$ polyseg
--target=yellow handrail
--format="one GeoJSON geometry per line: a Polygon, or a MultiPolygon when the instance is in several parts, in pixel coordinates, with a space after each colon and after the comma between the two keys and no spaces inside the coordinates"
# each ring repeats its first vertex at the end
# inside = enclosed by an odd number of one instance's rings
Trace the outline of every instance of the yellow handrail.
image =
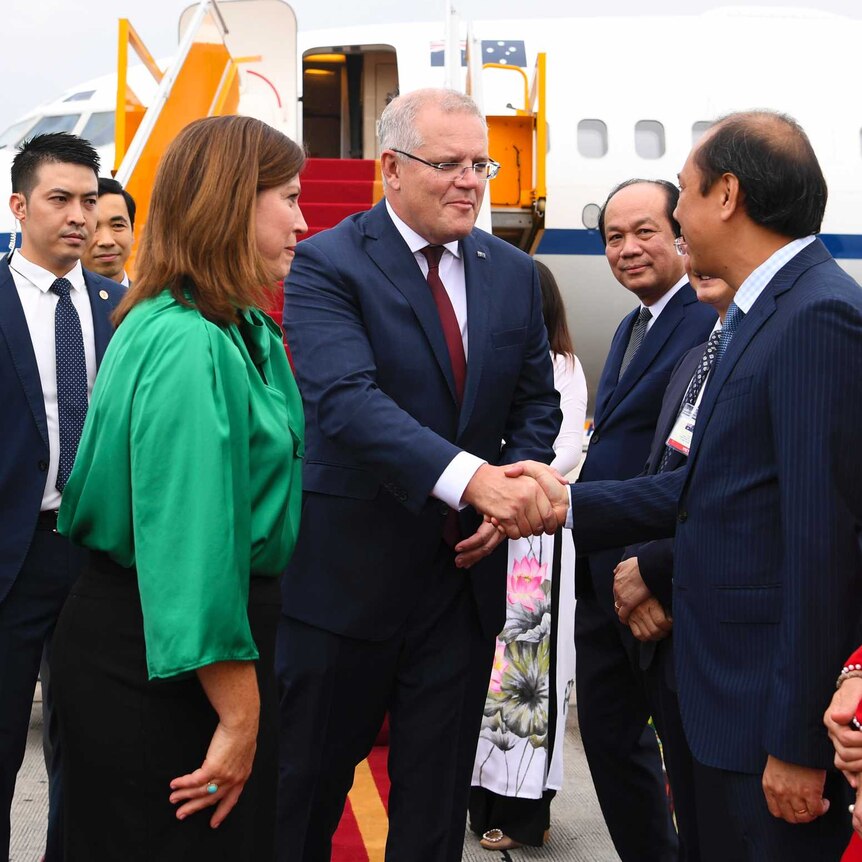
{"type": "Polygon", "coordinates": [[[126,111],[129,103],[141,107],[141,102],[128,83],[128,50],[130,45],[158,84],[163,79],[163,73],[128,19],[122,17],[119,21],[118,44],[118,72],[117,95],[115,110],[115,149],[114,172],[119,168],[126,151],[126,111]]]}
{"type": "Polygon", "coordinates": [[[491,68],[509,71],[517,73],[521,75],[523,79],[524,89],[524,109],[515,109],[517,115],[522,116],[531,114],[530,107],[530,98],[529,81],[525,72],[519,67],[505,64],[495,63],[485,63],[482,68],[487,69],[491,68]]]}
{"type": "Polygon", "coordinates": [[[535,192],[537,205],[542,209],[547,196],[546,177],[546,161],[548,137],[547,132],[546,99],[546,53],[540,52],[537,56],[533,90],[535,94],[536,110],[535,118],[536,128],[536,187],[535,192]]]}
{"type": "Polygon", "coordinates": [[[226,102],[230,94],[231,86],[237,74],[239,64],[254,62],[258,62],[262,59],[260,55],[256,55],[237,58],[231,58],[226,65],[220,82],[207,116],[220,116],[224,108],[226,102]]]}

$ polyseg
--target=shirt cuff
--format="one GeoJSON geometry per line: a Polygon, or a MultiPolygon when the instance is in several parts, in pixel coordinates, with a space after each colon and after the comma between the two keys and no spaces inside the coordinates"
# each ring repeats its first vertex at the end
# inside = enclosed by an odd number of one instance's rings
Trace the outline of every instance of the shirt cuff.
{"type": "Polygon", "coordinates": [[[573,529],[572,499],[572,486],[570,483],[568,487],[569,501],[569,508],[566,517],[565,528],[569,529],[573,529]]]}
{"type": "Polygon", "coordinates": [[[480,466],[487,462],[467,452],[462,451],[455,456],[443,472],[432,490],[431,495],[447,504],[451,509],[460,510],[467,505],[461,501],[467,486],[480,466]]]}

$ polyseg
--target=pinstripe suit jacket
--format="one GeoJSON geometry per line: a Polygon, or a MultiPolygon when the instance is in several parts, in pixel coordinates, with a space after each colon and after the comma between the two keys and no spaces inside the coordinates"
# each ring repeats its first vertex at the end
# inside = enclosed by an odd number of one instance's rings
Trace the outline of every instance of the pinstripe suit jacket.
{"type": "Polygon", "coordinates": [[[744,319],[720,365],[714,369],[701,404],[688,463],[684,469],[625,482],[572,486],[575,539],[589,548],[670,535],[676,527],[674,582],[675,658],[683,725],[694,756],[704,764],[737,771],[761,772],[768,753],[788,762],[827,769],[833,755],[821,721],[837,667],[859,641],[862,605],[862,292],[817,240],[802,251],[775,276],[744,319]]]}

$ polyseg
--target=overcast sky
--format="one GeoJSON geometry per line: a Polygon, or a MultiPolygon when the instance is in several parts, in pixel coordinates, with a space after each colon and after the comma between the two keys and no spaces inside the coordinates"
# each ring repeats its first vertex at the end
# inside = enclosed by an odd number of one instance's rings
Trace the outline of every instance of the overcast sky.
{"type": "MultiPolygon", "coordinates": [[[[116,64],[117,18],[128,17],[155,57],[171,55],[177,43],[177,24],[180,12],[192,3],[185,0],[23,0],[8,10],[0,27],[0,60],[4,74],[0,111],[0,132],[25,111],[44,101],[57,98],[67,87],[114,70],[116,64]]],[[[360,4],[354,0],[294,0],[293,5],[301,29],[376,22],[443,19],[444,0],[376,0],[360,4]]],[[[633,0],[598,3],[593,0],[539,0],[530,5],[535,17],[573,15],[631,16],[665,14],[693,14],[731,4],[701,0],[653,0],[649,3],[633,0]]],[[[464,19],[514,18],[523,17],[524,0],[455,0],[455,7],[464,19]]],[[[857,18],[862,17],[862,4],[857,0],[821,0],[817,2],[770,2],[763,0],[756,5],[817,8],[857,18]]]]}

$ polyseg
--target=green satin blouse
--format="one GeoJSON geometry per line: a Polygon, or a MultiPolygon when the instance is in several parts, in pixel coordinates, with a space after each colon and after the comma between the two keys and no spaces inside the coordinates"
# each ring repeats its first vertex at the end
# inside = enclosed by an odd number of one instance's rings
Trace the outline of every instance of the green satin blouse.
{"type": "Polygon", "coordinates": [[[293,552],[299,527],[304,423],[301,399],[284,351],[280,330],[262,311],[243,311],[238,325],[216,325],[166,292],[133,308],[112,338],[99,370],[73,471],[64,491],[57,530],[78,544],[108,553],[119,565],[137,568],[149,678],[169,678],[221,660],[255,660],[258,656],[246,613],[250,575],[277,577],[293,552]]]}

